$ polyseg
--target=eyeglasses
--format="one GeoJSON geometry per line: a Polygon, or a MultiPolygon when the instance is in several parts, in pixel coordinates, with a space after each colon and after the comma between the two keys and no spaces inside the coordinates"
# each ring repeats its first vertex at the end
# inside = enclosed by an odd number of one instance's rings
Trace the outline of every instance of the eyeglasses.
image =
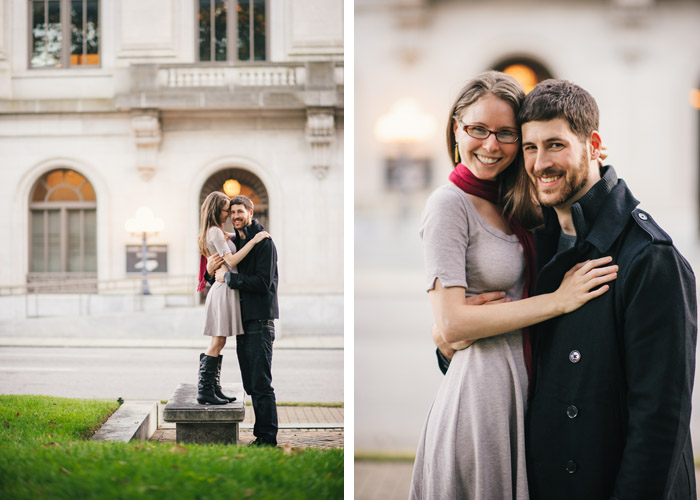
{"type": "Polygon", "coordinates": [[[520,138],[519,134],[509,130],[493,131],[490,130],[478,125],[466,125],[459,121],[458,122],[459,124],[468,135],[476,139],[484,140],[488,138],[491,134],[495,135],[497,140],[502,143],[510,144],[518,142],[520,138]]]}

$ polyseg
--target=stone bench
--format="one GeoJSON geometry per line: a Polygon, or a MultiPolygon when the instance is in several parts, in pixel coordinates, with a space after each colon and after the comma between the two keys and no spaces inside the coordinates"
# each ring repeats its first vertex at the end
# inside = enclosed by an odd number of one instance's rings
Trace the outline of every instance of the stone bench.
{"type": "Polygon", "coordinates": [[[224,394],[238,398],[234,402],[223,405],[201,405],[197,403],[197,384],[180,384],[163,410],[163,421],[176,424],[176,442],[181,443],[213,443],[236,444],[239,440],[239,425],[245,418],[245,395],[241,384],[222,384],[222,390],[224,394]]]}

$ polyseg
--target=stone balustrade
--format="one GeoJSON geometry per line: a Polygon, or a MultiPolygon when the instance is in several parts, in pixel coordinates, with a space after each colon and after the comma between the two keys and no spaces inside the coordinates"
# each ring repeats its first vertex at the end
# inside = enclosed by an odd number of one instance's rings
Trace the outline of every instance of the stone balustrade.
{"type": "Polygon", "coordinates": [[[304,85],[306,73],[305,68],[300,65],[276,65],[227,67],[219,66],[201,66],[185,65],[183,66],[161,66],[158,71],[158,80],[160,88],[188,88],[211,87],[281,87],[292,88],[304,85]]]}

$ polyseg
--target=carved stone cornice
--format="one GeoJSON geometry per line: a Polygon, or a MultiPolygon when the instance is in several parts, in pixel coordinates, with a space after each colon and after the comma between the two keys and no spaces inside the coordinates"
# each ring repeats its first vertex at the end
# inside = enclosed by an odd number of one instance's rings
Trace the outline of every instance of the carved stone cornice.
{"type": "Polygon", "coordinates": [[[307,109],[306,139],[311,151],[311,164],[312,170],[318,179],[325,178],[330,167],[331,161],[331,147],[335,137],[335,119],[332,109],[312,109],[307,109]]]}
{"type": "Polygon", "coordinates": [[[135,142],[137,149],[136,162],[136,166],[143,180],[148,181],[153,177],[158,161],[158,152],[161,139],[160,113],[156,110],[140,110],[132,113],[131,123],[135,138],[135,142]]]}

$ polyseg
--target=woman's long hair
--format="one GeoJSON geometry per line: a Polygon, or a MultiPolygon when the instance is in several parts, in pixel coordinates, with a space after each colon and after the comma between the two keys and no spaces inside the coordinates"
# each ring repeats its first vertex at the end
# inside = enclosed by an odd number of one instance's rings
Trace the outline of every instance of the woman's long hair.
{"type": "Polygon", "coordinates": [[[229,197],[220,191],[214,191],[206,197],[200,209],[200,230],[198,238],[198,243],[200,254],[209,257],[209,252],[207,248],[206,234],[211,226],[220,227],[219,217],[225,205],[230,202],[229,197]]]}
{"type": "MultiPolygon", "coordinates": [[[[516,118],[525,94],[516,80],[509,75],[495,71],[489,71],[479,75],[467,83],[459,93],[450,110],[447,123],[446,134],[448,154],[455,166],[454,152],[456,144],[453,126],[455,119],[461,115],[464,110],[485,95],[493,95],[505,101],[513,110],[516,118]]],[[[504,217],[508,218],[512,216],[525,228],[532,229],[541,225],[542,215],[533,187],[524,169],[522,150],[520,149],[512,164],[505,169],[499,176],[501,197],[503,204],[504,217]]]]}

